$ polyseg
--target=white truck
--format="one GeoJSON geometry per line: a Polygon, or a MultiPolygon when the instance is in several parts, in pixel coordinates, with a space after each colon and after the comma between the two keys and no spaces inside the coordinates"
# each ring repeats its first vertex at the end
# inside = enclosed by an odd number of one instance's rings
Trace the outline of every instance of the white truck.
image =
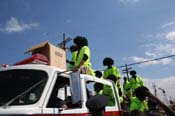
{"type": "Polygon", "coordinates": [[[115,102],[113,106],[106,106],[105,116],[121,116],[121,108],[119,102],[119,98],[114,84],[109,80],[100,79],[92,76],[83,74],[68,72],[64,70],[51,66],[40,64],[26,64],[24,65],[9,66],[4,68],[0,68],[0,116],[90,116],[89,111],[85,104],[88,98],[93,95],[98,94],[96,85],[106,85],[111,87],[111,92],[113,96],[115,102]],[[68,108],[62,108],[58,105],[61,100],[68,104],[68,108]]]}

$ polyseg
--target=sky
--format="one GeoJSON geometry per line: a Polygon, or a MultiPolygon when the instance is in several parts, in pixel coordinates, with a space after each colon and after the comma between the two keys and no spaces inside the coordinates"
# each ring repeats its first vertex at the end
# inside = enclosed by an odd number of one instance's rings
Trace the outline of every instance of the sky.
{"type": "MultiPolygon", "coordinates": [[[[105,69],[102,62],[105,57],[109,57],[113,58],[116,66],[120,66],[137,62],[158,58],[175,54],[175,13],[174,0],[0,0],[0,49],[1,57],[0,64],[6,63],[7,64],[13,64],[30,56],[23,53],[32,46],[47,40],[53,44],[56,45],[62,41],[63,37],[63,33],[65,33],[67,37],[74,38],[77,36],[85,36],[88,40],[89,46],[91,50],[91,61],[93,69],[97,70],[101,70],[105,69]]],[[[166,90],[167,97],[175,99],[174,85],[175,81],[175,58],[172,57],[156,61],[132,66],[132,69],[136,70],[138,74],[144,78],[145,83],[151,90],[153,82],[157,86],[158,92],[162,97],[163,93],[158,88],[162,88],[166,90]]],[[[70,52],[67,50],[67,59],[70,59],[70,52]]],[[[74,43],[72,41],[67,44],[67,48],[74,43]]],[[[122,72],[123,68],[119,68],[122,76],[126,76],[122,72]]]]}

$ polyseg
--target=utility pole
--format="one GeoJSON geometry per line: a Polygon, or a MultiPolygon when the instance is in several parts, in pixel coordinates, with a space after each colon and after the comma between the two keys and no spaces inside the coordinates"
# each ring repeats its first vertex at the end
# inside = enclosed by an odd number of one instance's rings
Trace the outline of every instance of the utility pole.
{"type": "Polygon", "coordinates": [[[132,68],[130,66],[129,69],[127,64],[125,64],[125,68],[126,69],[122,70],[124,74],[125,72],[127,76],[128,81],[129,79],[129,73],[132,68]]]}
{"type": "Polygon", "coordinates": [[[67,39],[65,33],[63,33],[63,41],[59,43],[58,44],[59,47],[66,51],[67,47],[66,49],[66,43],[67,43],[72,40],[70,37],[67,37],[67,39]]]}
{"type": "Polygon", "coordinates": [[[63,49],[66,50],[66,36],[64,32],[63,35],[63,49]]]}

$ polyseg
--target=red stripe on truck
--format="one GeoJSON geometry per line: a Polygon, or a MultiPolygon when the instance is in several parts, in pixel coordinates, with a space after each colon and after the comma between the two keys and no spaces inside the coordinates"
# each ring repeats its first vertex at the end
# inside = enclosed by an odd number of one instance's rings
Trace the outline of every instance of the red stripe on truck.
{"type": "MultiPolygon", "coordinates": [[[[2,113],[0,116],[88,116],[88,113],[83,113],[85,114],[26,114],[24,115],[14,114],[8,115],[10,114],[6,115],[2,115],[2,113]]],[[[105,116],[121,116],[121,112],[119,111],[112,111],[108,112],[105,112],[105,116]]]]}

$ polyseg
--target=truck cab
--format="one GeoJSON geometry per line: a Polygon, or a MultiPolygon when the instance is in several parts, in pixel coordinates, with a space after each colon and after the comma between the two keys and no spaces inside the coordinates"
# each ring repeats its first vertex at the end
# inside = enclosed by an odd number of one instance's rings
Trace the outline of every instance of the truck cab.
{"type": "Polygon", "coordinates": [[[104,86],[108,86],[109,89],[110,87],[109,96],[106,93],[105,95],[112,99],[113,103],[112,105],[110,104],[107,105],[105,111],[105,116],[121,116],[121,111],[118,94],[114,84],[111,80],[100,79],[89,75],[81,74],[78,72],[71,72],[67,71],[51,66],[40,64],[27,64],[25,65],[19,65],[6,67],[4,68],[0,68],[0,116],[59,116],[90,116],[89,110],[86,106],[86,101],[92,96],[96,94],[101,94],[100,91],[102,91],[104,86]],[[66,104],[67,108],[62,107],[62,104],[66,104]]]}

